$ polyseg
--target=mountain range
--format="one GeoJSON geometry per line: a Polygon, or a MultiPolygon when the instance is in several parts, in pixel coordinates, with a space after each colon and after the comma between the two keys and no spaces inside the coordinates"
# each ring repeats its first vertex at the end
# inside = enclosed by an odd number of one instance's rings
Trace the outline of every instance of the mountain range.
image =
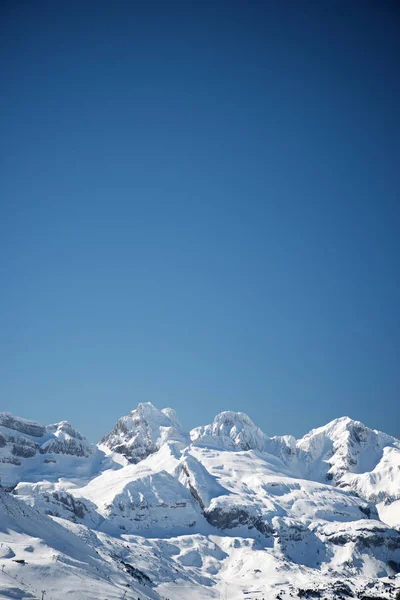
{"type": "Polygon", "coordinates": [[[66,421],[48,426],[0,412],[0,598],[42,598],[53,600],[64,598],[110,600],[211,599],[248,600],[304,598],[400,598],[400,440],[344,416],[297,439],[290,435],[267,437],[245,413],[226,411],[216,416],[212,423],[185,432],[173,408],[158,409],[150,403],[142,403],[128,415],[120,418],[110,432],[96,445],[90,443],[66,421]]]}

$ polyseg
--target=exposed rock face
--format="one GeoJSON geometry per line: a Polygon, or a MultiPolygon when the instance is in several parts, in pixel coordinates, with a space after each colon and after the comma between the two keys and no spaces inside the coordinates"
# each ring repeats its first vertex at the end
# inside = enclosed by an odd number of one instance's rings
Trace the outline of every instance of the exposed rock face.
{"type": "Polygon", "coordinates": [[[34,456],[37,452],[38,446],[34,444],[30,444],[28,441],[20,440],[20,443],[13,443],[11,451],[13,455],[23,458],[30,458],[34,456]]]}
{"type": "Polygon", "coordinates": [[[254,528],[267,537],[272,535],[273,531],[272,527],[263,519],[262,515],[257,513],[251,506],[245,504],[241,505],[213,505],[204,512],[206,518],[209,523],[220,530],[231,530],[243,526],[248,527],[250,530],[254,528]]]}
{"type": "Polygon", "coordinates": [[[159,410],[150,403],[141,403],[130,414],[119,419],[111,432],[102,439],[101,443],[107,448],[124,456],[132,463],[137,463],[156,451],[165,443],[169,441],[177,441],[186,445],[189,441],[188,436],[181,428],[175,412],[170,408],[159,410]]]}
{"type": "Polygon", "coordinates": [[[324,543],[330,544],[341,547],[346,546],[352,547],[353,553],[352,560],[357,561],[357,554],[371,552],[377,558],[387,563],[390,571],[400,558],[400,534],[379,521],[373,520],[359,520],[350,525],[327,524],[320,528],[319,533],[324,543]],[[391,559],[392,564],[388,564],[391,559]]]}
{"type": "Polygon", "coordinates": [[[60,455],[83,458],[90,458],[97,449],[92,445],[66,421],[47,426],[42,426],[35,422],[12,416],[8,413],[0,413],[0,463],[2,467],[0,473],[3,486],[10,489],[21,479],[17,467],[21,467],[21,473],[32,470],[37,462],[49,465],[58,461],[53,455],[60,455]]]}
{"type": "Polygon", "coordinates": [[[85,504],[81,500],[75,499],[72,495],[65,492],[61,493],[57,492],[52,492],[51,497],[57,502],[62,504],[76,517],[83,520],[88,511],[85,504]]]}
{"type": "Polygon", "coordinates": [[[3,412],[0,415],[0,425],[14,431],[34,437],[40,438],[45,435],[45,428],[36,422],[24,419],[19,417],[15,417],[9,413],[3,412]]]}
{"type": "Polygon", "coordinates": [[[53,453],[58,454],[67,454],[82,457],[89,457],[93,452],[93,448],[83,436],[66,421],[62,421],[62,422],[50,425],[46,427],[46,431],[52,434],[52,437],[41,446],[40,451],[43,454],[53,453]]]}
{"type": "Polygon", "coordinates": [[[50,484],[33,484],[23,483],[16,486],[12,493],[17,496],[21,497],[29,504],[40,510],[47,515],[65,518],[74,522],[84,522],[85,518],[92,512],[87,503],[77,498],[65,490],[59,489],[55,486],[50,484]]]}
{"type": "Polygon", "coordinates": [[[0,438],[0,448],[10,447],[12,455],[24,458],[32,458],[36,453],[45,454],[55,453],[60,454],[68,454],[78,456],[89,456],[93,453],[94,449],[84,437],[78,432],[66,421],[50,425],[45,427],[40,425],[35,422],[15,417],[7,413],[0,413],[0,425],[1,429],[0,438]]]}

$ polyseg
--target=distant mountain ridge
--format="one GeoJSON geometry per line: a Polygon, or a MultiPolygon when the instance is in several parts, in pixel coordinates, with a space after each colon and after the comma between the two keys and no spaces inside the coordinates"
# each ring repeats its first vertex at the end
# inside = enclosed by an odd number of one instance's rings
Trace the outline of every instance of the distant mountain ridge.
{"type": "MultiPolygon", "coordinates": [[[[381,510],[394,526],[400,525],[400,515],[387,507],[394,503],[400,507],[400,441],[385,433],[368,428],[360,422],[344,417],[336,419],[324,426],[314,429],[298,440],[291,435],[268,437],[245,413],[226,411],[218,414],[211,424],[196,427],[189,432],[184,431],[174,410],[170,408],[159,410],[151,402],[141,403],[130,414],[119,419],[109,434],[103,437],[98,447],[105,455],[120,456],[124,464],[131,463],[136,464],[157,451],[167,442],[177,442],[181,448],[189,445],[214,447],[231,451],[255,450],[276,456],[293,469],[301,477],[353,490],[366,499],[378,504],[381,510]],[[393,521],[392,512],[396,513],[393,521]]],[[[16,467],[37,455],[42,455],[44,464],[56,464],[58,458],[49,455],[67,455],[88,460],[80,463],[92,463],[97,448],[90,443],[66,421],[46,426],[6,413],[0,413],[0,463],[16,467]],[[46,462],[46,457],[55,463],[46,462]]],[[[18,481],[18,469],[12,469],[18,481]]],[[[14,484],[9,476],[9,487],[14,484]]]]}
{"type": "MultiPolygon", "coordinates": [[[[34,547],[36,562],[32,563],[30,580],[41,586],[53,572],[54,599],[61,580],[66,588],[73,583],[59,564],[79,560],[78,578],[85,583],[79,596],[69,587],[68,597],[89,600],[94,584],[98,600],[112,597],[112,585],[130,585],[116,573],[128,573],[142,598],[224,598],[228,592],[233,600],[270,598],[288,600],[294,597],[327,598],[347,597],[392,599],[400,581],[400,440],[346,417],[340,417],[296,440],[292,435],[268,437],[245,413],[228,411],[217,414],[212,423],[184,431],[173,408],[159,409],[149,403],[142,403],[128,415],[121,418],[97,446],[91,444],[65,420],[48,426],[0,412],[0,472],[2,487],[0,501],[6,526],[2,531],[0,513],[0,559],[2,551],[11,574],[13,568],[11,557],[20,546],[20,536],[26,536],[26,548],[34,547]],[[65,553],[56,540],[67,529],[65,553]],[[30,508],[19,524],[17,516],[26,504],[30,508]],[[53,554],[61,557],[54,564],[47,558],[53,554]],[[102,580],[96,580],[98,567],[102,569],[102,580]],[[29,522],[41,523],[34,531],[29,522]]],[[[31,561],[30,551],[19,552],[24,560],[31,561]]]]}

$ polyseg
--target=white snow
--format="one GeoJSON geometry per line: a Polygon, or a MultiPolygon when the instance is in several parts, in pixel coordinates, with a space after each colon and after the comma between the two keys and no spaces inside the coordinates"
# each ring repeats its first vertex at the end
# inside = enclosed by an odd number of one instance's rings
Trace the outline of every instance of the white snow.
{"type": "Polygon", "coordinates": [[[167,441],[173,441],[182,442],[185,446],[188,442],[188,435],[182,430],[174,410],[169,408],[159,410],[149,402],[142,403],[127,416],[121,417],[112,430],[102,441],[103,446],[117,453],[124,455],[130,462],[137,463],[156,451],[167,441]]]}
{"type": "Polygon", "coordinates": [[[216,416],[212,424],[194,429],[188,438],[172,409],[159,410],[147,402],[122,419],[96,449],[65,421],[48,427],[1,412],[0,418],[0,473],[3,485],[16,486],[12,495],[0,488],[0,598],[39,598],[45,589],[45,600],[64,598],[110,600],[125,597],[129,599],[207,599],[254,600],[299,598],[299,590],[316,589],[324,599],[363,594],[371,597],[392,598],[400,583],[400,531],[389,526],[400,526],[400,441],[345,417],[310,432],[300,440],[287,436],[269,438],[243,413],[226,412],[216,416]]]}

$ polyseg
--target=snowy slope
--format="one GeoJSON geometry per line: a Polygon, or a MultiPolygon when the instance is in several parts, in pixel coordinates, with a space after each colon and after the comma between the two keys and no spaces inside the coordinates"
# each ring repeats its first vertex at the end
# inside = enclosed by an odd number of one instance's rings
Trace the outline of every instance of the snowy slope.
{"type": "Polygon", "coordinates": [[[244,592],[258,590],[267,597],[279,591],[282,598],[295,591],[308,588],[311,580],[314,588],[326,590],[327,596],[351,577],[353,592],[384,585],[395,586],[393,565],[400,562],[400,535],[377,520],[372,505],[331,486],[295,478],[279,459],[253,451],[232,452],[195,446],[187,448],[179,457],[167,445],[138,465],[130,465],[118,471],[104,472],[82,488],[74,488],[71,493],[95,506],[105,519],[89,528],[64,521],[64,526],[90,542],[97,550],[130,564],[152,581],[153,589],[170,598],[218,598],[227,592],[231,598],[245,598],[244,592]]]}
{"type": "Polygon", "coordinates": [[[149,456],[138,464],[127,466],[117,471],[106,471],[94,479],[84,487],[71,490],[75,498],[85,502],[89,500],[103,518],[99,529],[117,534],[123,532],[154,536],[161,535],[174,535],[192,532],[198,525],[199,521],[205,522],[200,508],[188,490],[173,476],[174,470],[179,461],[174,443],[170,443],[161,447],[157,453],[149,456]]]}
{"type": "Polygon", "coordinates": [[[42,514],[0,489],[0,560],[2,567],[0,574],[0,598],[40,598],[42,590],[46,591],[46,600],[54,600],[62,598],[110,600],[123,597],[124,591],[129,591],[129,598],[157,599],[160,597],[151,588],[140,585],[137,578],[131,576],[120,561],[98,550],[87,535],[86,541],[59,523],[42,514]],[[17,560],[26,562],[21,564],[17,560]]]}
{"type": "MultiPolygon", "coordinates": [[[[393,598],[400,585],[400,533],[389,525],[400,525],[400,441],[347,418],[338,419],[296,440],[291,435],[269,438],[243,413],[223,412],[211,424],[194,429],[188,437],[171,408],[160,411],[150,404],[143,404],[122,419],[97,449],[91,448],[83,455],[56,452],[86,441],[70,425],[42,426],[6,415],[2,426],[9,436],[2,448],[5,457],[13,457],[11,433],[37,445],[35,454],[12,466],[18,481],[12,496],[2,493],[3,511],[0,520],[0,546],[10,574],[29,573],[29,582],[39,589],[45,580],[52,582],[52,596],[59,580],[68,592],[63,598],[119,598],[126,581],[139,588],[126,588],[128,598],[212,599],[217,598],[243,599],[321,597],[393,598]],[[37,557],[36,567],[11,562],[21,531],[37,557]],[[68,462],[43,463],[43,457],[63,458],[68,462]],[[51,556],[62,551],[64,568],[51,556]],[[73,592],[77,576],[85,583],[73,592]],[[31,528],[39,518],[40,526],[31,528]],[[97,567],[102,574],[96,579],[97,567]]],[[[0,463],[2,480],[9,474],[7,462],[0,463]]],[[[5,575],[0,573],[0,597],[19,597],[1,594],[5,575]]]]}
{"type": "Polygon", "coordinates": [[[190,434],[193,445],[220,448],[231,450],[256,450],[276,456],[298,476],[304,478],[349,489],[377,505],[379,513],[386,522],[393,526],[400,527],[400,441],[382,432],[370,429],[361,423],[346,417],[339,418],[322,427],[313,430],[298,441],[292,436],[277,436],[269,438],[244,413],[234,413],[227,411],[216,416],[212,424],[193,429],[190,434]]]}

